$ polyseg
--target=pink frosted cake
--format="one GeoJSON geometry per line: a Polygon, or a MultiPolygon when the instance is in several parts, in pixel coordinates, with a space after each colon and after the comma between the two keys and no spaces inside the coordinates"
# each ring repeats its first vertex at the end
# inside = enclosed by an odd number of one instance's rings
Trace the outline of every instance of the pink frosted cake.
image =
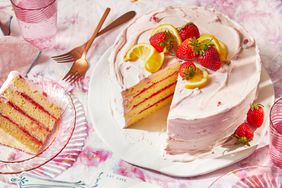
{"type": "Polygon", "coordinates": [[[120,126],[124,128],[129,126],[164,106],[170,105],[170,110],[167,119],[167,133],[168,137],[165,152],[172,155],[185,153],[193,155],[209,151],[225,142],[245,118],[250,105],[256,98],[261,71],[261,63],[256,43],[252,37],[240,26],[218,11],[201,7],[169,7],[162,10],[152,12],[134,20],[121,34],[116,40],[110,60],[111,66],[111,77],[116,87],[113,97],[112,108],[114,117],[120,126]],[[178,29],[178,34],[174,32],[176,28],[184,28],[189,21],[198,27],[201,37],[197,36],[196,39],[203,48],[197,52],[191,38],[183,38],[183,33],[178,29]],[[206,61],[208,51],[212,47],[218,57],[211,63],[206,61]],[[187,54],[186,44],[193,46],[193,54],[187,54]],[[181,73],[183,66],[188,61],[194,65],[187,68],[181,73]],[[164,40],[156,46],[153,42],[164,40]],[[192,77],[187,78],[189,74],[193,72],[192,77]],[[191,55],[197,56],[197,58],[191,57],[191,55]],[[205,43],[209,45],[201,45],[205,43]]]}

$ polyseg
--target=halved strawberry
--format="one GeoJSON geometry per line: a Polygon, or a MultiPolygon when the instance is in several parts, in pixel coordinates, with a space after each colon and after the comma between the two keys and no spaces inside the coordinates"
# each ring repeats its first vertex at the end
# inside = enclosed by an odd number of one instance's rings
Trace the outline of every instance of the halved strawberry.
{"type": "Polygon", "coordinates": [[[206,46],[202,49],[201,54],[198,59],[199,63],[203,66],[214,71],[216,71],[221,67],[221,63],[219,55],[216,49],[212,46],[206,46]]]}
{"type": "Polygon", "coordinates": [[[190,22],[188,23],[181,28],[179,30],[179,34],[182,40],[183,41],[189,38],[194,38],[192,37],[199,38],[200,36],[200,35],[199,31],[197,27],[194,23],[190,22]]]}
{"type": "Polygon", "coordinates": [[[253,139],[254,135],[254,133],[252,129],[249,125],[248,123],[242,123],[236,130],[234,134],[234,135],[237,139],[237,142],[242,144],[249,145],[249,142],[253,139]]]}
{"type": "Polygon", "coordinates": [[[196,72],[196,68],[197,69],[194,63],[192,62],[191,62],[187,61],[189,62],[185,62],[180,65],[179,72],[180,75],[183,79],[188,80],[194,76],[196,72]]]}
{"type": "Polygon", "coordinates": [[[175,42],[174,38],[170,32],[168,31],[164,31],[166,32],[161,32],[157,33],[152,36],[151,36],[149,40],[151,45],[159,52],[163,52],[164,50],[169,52],[174,48],[175,42]]]}
{"type": "Polygon", "coordinates": [[[197,58],[200,51],[200,45],[195,37],[193,38],[191,38],[187,39],[179,45],[176,51],[176,57],[178,57],[178,58],[186,61],[193,60],[197,58]]]}
{"type": "Polygon", "coordinates": [[[248,123],[254,127],[255,128],[259,128],[263,124],[264,118],[264,112],[263,105],[259,104],[252,104],[247,114],[247,119],[248,123]]]}

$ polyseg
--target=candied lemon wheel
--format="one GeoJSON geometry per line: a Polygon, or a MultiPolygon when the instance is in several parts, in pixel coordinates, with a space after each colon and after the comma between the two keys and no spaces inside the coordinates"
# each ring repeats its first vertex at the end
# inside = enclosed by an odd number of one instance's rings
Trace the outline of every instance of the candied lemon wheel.
{"type": "Polygon", "coordinates": [[[173,36],[178,46],[179,45],[182,43],[182,40],[179,34],[177,29],[173,26],[169,24],[161,24],[152,31],[151,36],[157,33],[162,32],[169,31],[173,36]]]}
{"type": "Polygon", "coordinates": [[[186,81],[185,88],[188,89],[202,88],[203,87],[207,84],[209,79],[209,75],[207,71],[205,69],[197,67],[196,73],[195,74],[191,79],[187,80],[186,81]]]}
{"type": "Polygon", "coordinates": [[[135,45],[129,49],[124,58],[125,61],[136,61],[139,59],[140,59],[145,62],[145,69],[149,72],[153,73],[158,71],[162,66],[164,61],[164,53],[158,53],[155,49],[154,47],[149,44],[144,43],[140,43],[135,45]]]}
{"type": "Polygon", "coordinates": [[[205,34],[203,35],[198,38],[198,42],[202,43],[204,42],[208,42],[210,41],[214,46],[218,52],[220,57],[220,59],[222,62],[226,60],[227,58],[228,51],[226,46],[223,42],[219,40],[214,36],[210,34],[205,34]]]}

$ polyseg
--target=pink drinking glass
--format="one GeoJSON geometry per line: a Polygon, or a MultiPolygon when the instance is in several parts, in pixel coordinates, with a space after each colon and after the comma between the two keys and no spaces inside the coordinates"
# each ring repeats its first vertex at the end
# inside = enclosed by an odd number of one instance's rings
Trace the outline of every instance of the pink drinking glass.
{"type": "Polygon", "coordinates": [[[18,20],[21,30],[24,39],[40,49],[43,50],[51,49],[54,46],[57,29],[57,4],[56,0],[11,0],[15,14],[18,20]]]}
{"type": "Polygon", "coordinates": [[[282,169],[282,97],[277,100],[276,101],[272,107],[270,113],[270,152],[271,158],[274,164],[278,167],[282,169]]]}

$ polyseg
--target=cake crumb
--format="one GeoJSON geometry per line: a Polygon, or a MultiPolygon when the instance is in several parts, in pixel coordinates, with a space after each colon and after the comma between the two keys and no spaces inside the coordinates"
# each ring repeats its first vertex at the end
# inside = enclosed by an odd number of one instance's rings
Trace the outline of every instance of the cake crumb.
{"type": "Polygon", "coordinates": [[[156,15],[152,15],[154,16],[151,16],[150,21],[156,23],[160,22],[160,20],[157,16],[156,18],[156,15]]]}
{"type": "Polygon", "coordinates": [[[248,39],[244,39],[243,41],[243,45],[244,43],[245,45],[250,41],[248,39]]]}
{"type": "Polygon", "coordinates": [[[220,101],[218,101],[217,106],[218,108],[221,104],[222,106],[222,102],[220,101]]]}

